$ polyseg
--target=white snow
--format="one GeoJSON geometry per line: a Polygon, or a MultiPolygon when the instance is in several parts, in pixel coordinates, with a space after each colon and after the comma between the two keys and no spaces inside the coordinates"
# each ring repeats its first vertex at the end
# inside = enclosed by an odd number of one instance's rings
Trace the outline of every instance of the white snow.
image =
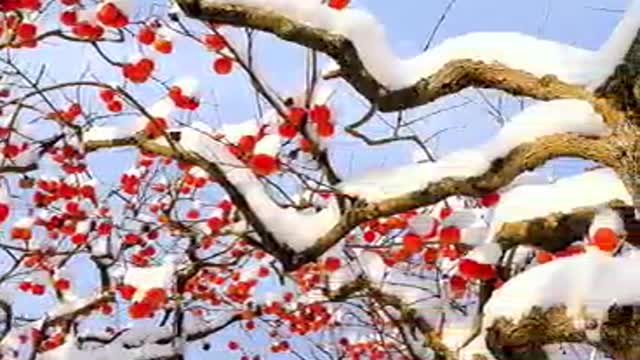
{"type": "Polygon", "coordinates": [[[569,212],[577,208],[599,206],[615,199],[631,204],[631,198],[623,184],[614,171],[609,169],[599,169],[560,179],[553,183],[549,184],[522,185],[504,193],[494,212],[493,223],[513,222],[545,216],[557,212],[569,212]]]}
{"type": "Polygon", "coordinates": [[[581,85],[596,85],[606,78],[622,59],[640,25],[640,1],[633,0],[623,19],[599,51],[588,50],[553,41],[538,39],[532,36],[513,32],[482,32],[472,33],[449,39],[419,55],[408,59],[401,59],[394,54],[386,37],[384,29],[375,17],[363,10],[350,8],[338,11],[323,5],[316,1],[284,0],[207,0],[204,5],[233,4],[260,8],[278,13],[307,26],[327,31],[350,39],[365,67],[381,84],[390,89],[398,89],[410,86],[434,73],[449,61],[460,59],[472,59],[490,63],[498,62],[512,68],[524,70],[539,76],[552,74],[564,81],[581,85]]]}
{"type": "Polygon", "coordinates": [[[487,243],[476,247],[466,255],[465,254],[464,258],[476,261],[476,262],[484,264],[497,264],[499,260],[502,255],[502,250],[499,244],[495,243],[487,243]]]}
{"type": "Polygon", "coordinates": [[[589,103],[579,100],[568,99],[551,101],[530,106],[507,123],[493,139],[473,149],[461,150],[448,155],[435,162],[408,165],[393,169],[385,169],[339,185],[340,190],[348,194],[357,196],[372,201],[378,201],[420,190],[432,183],[448,177],[465,178],[480,175],[488,170],[493,160],[506,156],[513,148],[541,137],[561,133],[573,133],[594,136],[604,136],[610,131],[603,122],[601,116],[596,114],[589,103]]]}
{"type": "Polygon", "coordinates": [[[485,325],[489,326],[497,318],[502,316],[516,320],[525,315],[535,306],[546,308],[558,305],[566,305],[568,315],[574,317],[587,315],[600,320],[606,310],[613,304],[625,305],[640,302],[640,289],[637,285],[637,280],[640,275],[640,259],[613,257],[594,248],[589,248],[586,253],[556,260],[530,269],[512,278],[496,291],[485,307],[485,325]]]}

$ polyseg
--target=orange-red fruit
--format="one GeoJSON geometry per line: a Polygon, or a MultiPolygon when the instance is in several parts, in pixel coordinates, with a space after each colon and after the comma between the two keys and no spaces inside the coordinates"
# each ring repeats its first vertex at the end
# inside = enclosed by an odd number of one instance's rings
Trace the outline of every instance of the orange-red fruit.
{"type": "Polygon", "coordinates": [[[217,51],[224,49],[226,46],[226,42],[225,38],[221,35],[217,34],[208,34],[210,35],[205,35],[204,40],[205,44],[209,49],[217,51]]]}
{"type": "Polygon", "coordinates": [[[168,127],[166,120],[158,117],[148,121],[144,129],[145,134],[150,138],[156,138],[162,135],[168,127]]]}
{"type": "Polygon", "coordinates": [[[10,208],[8,204],[4,203],[0,203],[0,222],[4,222],[8,217],[10,213],[10,208]]]}
{"type": "Polygon", "coordinates": [[[619,240],[617,234],[610,228],[598,228],[592,237],[593,244],[597,246],[600,250],[608,252],[612,252],[617,248],[619,240]]]}
{"type": "Polygon", "coordinates": [[[547,251],[538,251],[536,255],[536,259],[539,264],[543,264],[551,261],[554,259],[554,255],[551,253],[547,251]]]}
{"type": "Polygon", "coordinates": [[[23,40],[29,40],[34,39],[37,33],[37,27],[35,24],[29,23],[21,23],[18,27],[16,31],[16,36],[19,38],[23,40]]]}
{"type": "Polygon", "coordinates": [[[346,8],[349,5],[350,1],[351,0],[329,0],[329,4],[328,2],[329,7],[339,10],[346,8]]]}
{"type": "Polygon", "coordinates": [[[261,176],[267,176],[272,174],[278,171],[279,167],[278,160],[274,157],[269,155],[263,154],[256,154],[250,160],[249,164],[254,173],[261,176]]]}
{"type": "Polygon", "coordinates": [[[415,234],[406,234],[403,238],[403,246],[406,251],[412,254],[418,252],[422,249],[423,242],[421,237],[415,234]]]}
{"type": "Polygon", "coordinates": [[[496,205],[500,200],[500,195],[497,193],[492,193],[482,197],[480,200],[480,204],[485,207],[492,207],[496,205]]]}
{"type": "Polygon", "coordinates": [[[99,10],[96,15],[96,17],[103,25],[112,27],[117,28],[121,28],[126,26],[129,22],[127,16],[123,14],[117,6],[112,3],[105,3],[99,10]]]}
{"type": "Polygon", "coordinates": [[[297,134],[297,128],[294,126],[288,123],[284,123],[284,124],[279,125],[278,129],[279,135],[285,138],[290,138],[288,139],[294,138],[297,134]]]}
{"type": "Polygon", "coordinates": [[[341,260],[339,258],[335,257],[327,257],[324,263],[324,267],[327,271],[332,272],[336,271],[340,268],[341,264],[341,260]]]}
{"type": "Polygon", "coordinates": [[[153,43],[153,45],[154,49],[159,52],[163,54],[170,54],[173,50],[173,46],[172,42],[167,40],[161,39],[157,40],[153,43]]]}
{"type": "Polygon", "coordinates": [[[227,57],[220,57],[214,61],[213,68],[216,73],[221,75],[225,75],[230,73],[232,71],[233,67],[233,60],[227,57]]]}
{"type": "Polygon", "coordinates": [[[460,241],[461,237],[461,231],[458,227],[452,226],[441,228],[440,233],[440,240],[441,244],[446,245],[451,245],[456,244],[460,241]]]}
{"type": "Polygon", "coordinates": [[[155,31],[149,27],[145,26],[140,29],[137,35],[137,40],[141,43],[146,45],[150,45],[155,42],[156,35],[155,31]]]}
{"type": "Polygon", "coordinates": [[[323,122],[318,122],[317,125],[316,130],[319,136],[324,137],[332,137],[335,131],[335,127],[334,124],[328,121],[321,121],[323,122]]]}
{"type": "Polygon", "coordinates": [[[70,288],[70,284],[69,280],[61,278],[62,279],[59,279],[54,282],[54,286],[57,290],[61,291],[65,291],[69,289],[70,288]]]}
{"type": "Polygon", "coordinates": [[[116,289],[122,298],[126,300],[131,300],[136,292],[137,290],[134,286],[128,285],[122,284],[124,285],[118,285],[116,289]]]}
{"type": "Polygon", "coordinates": [[[313,123],[326,123],[330,122],[331,118],[331,111],[328,106],[324,105],[317,105],[312,108],[309,114],[310,117],[313,123]]]}

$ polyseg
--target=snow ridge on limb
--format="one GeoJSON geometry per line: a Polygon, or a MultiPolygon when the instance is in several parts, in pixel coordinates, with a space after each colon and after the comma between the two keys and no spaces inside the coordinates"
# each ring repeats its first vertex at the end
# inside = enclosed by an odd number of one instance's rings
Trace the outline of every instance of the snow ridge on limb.
{"type": "Polygon", "coordinates": [[[467,178],[481,175],[489,169],[493,161],[504,157],[518,145],[551,135],[565,133],[573,133],[588,136],[607,136],[610,131],[588,103],[578,100],[557,100],[533,105],[514,117],[493,139],[474,149],[454,152],[433,163],[421,163],[398,168],[392,171],[387,170],[344,183],[338,187],[345,193],[372,201],[380,201],[425,188],[430,184],[449,177],[458,178],[467,178]]]}
{"type": "Polygon", "coordinates": [[[283,38],[326,53],[340,63],[342,76],[367,98],[379,102],[381,111],[397,110],[423,104],[469,86],[492,87],[518,94],[548,100],[555,98],[589,97],[583,89],[566,84],[596,87],[606,79],[623,59],[640,24],[640,2],[634,0],[621,22],[598,52],[513,32],[480,32],[449,39],[424,53],[409,59],[400,59],[391,50],[382,27],[372,15],[359,9],[334,10],[315,1],[280,0],[276,1],[252,0],[178,0],[186,15],[213,21],[220,21],[239,26],[246,26],[270,32],[283,38]],[[551,75],[558,78],[540,89],[537,79],[551,75]],[[533,53],[545,56],[528,56],[533,53]]]}

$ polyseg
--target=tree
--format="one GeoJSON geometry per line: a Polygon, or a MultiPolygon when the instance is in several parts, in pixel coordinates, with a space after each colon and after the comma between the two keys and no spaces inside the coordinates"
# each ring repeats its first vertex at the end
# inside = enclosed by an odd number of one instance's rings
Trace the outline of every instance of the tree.
{"type": "Polygon", "coordinates": [[[205,352],[226,351],[243,360],[267,357],[335,359],[548,359],[558,352],[550,345],[577,344],[577,350],[619,360],[637,359],[640,355],[636,246],[640,243],[637,230],[640,203],[639,156],[640,1],[633,0],[619,24],[599,51],[591,51],[515,33],[474,33],[447,40],[414,59],[402,60],[389,51],[382,28],[372,16],[351,8],[348,0],[177,0],[175,5],[119,0],[6,0],[0,3],[0,57],[3,87],[0,91],[2,174],[0,220],[3,224],[0,347],[3,359],[166,359],[207,358],[205,352]],[[423,136],[410,133],[414,120],[406,112],[469,89],[495,89],[527,104],[485,144],[436,158],[423,136]],[[212,77],[243,73],[255,94],[259,119],[237,124],[214,125],[215,96],[198,90],[196,79],[181,78],[167,62],[181,45],[190,49],[186,57],[209,56],[212,77]],[[301,93],[283,97],[257,69],[254,56],[257,31],[306,48],[306,83],[301,93]],[[338,151],[330,146],[338,139],[354,139],[371,147],[409,142],[419,148],[425,161],[348,180],[338,151]],[[47,51],[55,45],[72,55],[90,51],[96,58],[80,78],[55,79],[49,75],[47,51]],[[561,156],[597,162],[597,167],[551,182],[534,170],[561,156]],[[370,109],[356,119],[339,119],[332,97],[343,84],[356,91],[370,109]],[[380,115],[395,113],[391,136],[379,137],[366,128],[380,115]],[[122,162],[131,169],[112,174],[122,162]],[[143,55],[129,57],[132,48],[143,55]]]}

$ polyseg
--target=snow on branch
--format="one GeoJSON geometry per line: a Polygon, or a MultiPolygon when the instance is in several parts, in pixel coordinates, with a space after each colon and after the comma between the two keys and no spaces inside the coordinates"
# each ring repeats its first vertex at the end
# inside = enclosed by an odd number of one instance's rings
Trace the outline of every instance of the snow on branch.
{"type": "Polygon", "coordinates": [[[335,10],[315,1],[280,0],[276,1],[254,0],[177,0],[187,16],[205,20],[258,29],[272,33],[282,38],[326,53],[338,62],[342,76],[367,98],[378,103],[383,111],[397,110],[420,105],[469,86],[498,88],[510,92],[542,99],[567,98],[584,98],[589,93],[564,83],[582,86],[596,86],[603,82],[623,60],[634,39],[640,23],[640,1],[633,1],[624,18],[599,51],[588,50],[519,33],[478,32],[449,39],[426,52],[409,59],[398,58],[391,49],[382,26],[371,14],[359,9],[335,10]],[[537,78],[550,75],[560,79],[551,86],[540,88],[537,78]]]}
{"type": "Polygon", "coordinates": [[[379,201],[422,189],[445,178],[468,178],[480,175],[488,171],[494,161],[505,157],[520,144],[531,142],[539,138],[555,134],[570,133],[592,136],[606,136],[610,131],[588,103],[578,100],[556,100],[534,105],[526,109],[507,123],[493,139],[474,149],[455,152],[444,157],[436,162],[416,164],[398,168],[391,171],[387,169],[340,185],[340,189],[345,193],[372,201],[379,201]]]}
{"type": "MultiPolygon", "coordinates": [[[[609,254],[590,247],[586,253],[558,260],[534,267],[512,278],[494,293],[484,309],[484,324],[488,331],[487,341],[494,354],[501,355],[505,348],[525,347],[526,343],[540,345],[563,342],[590,342],[610,354],[618,355],[622,352],[638,351],[637,342],[637,325],[632,320],[637,305],[640,300],[640,291],[636,285],[640,270],[638,257],[613,257],[609,254]]],[[[633,357],[614,357],[628,359],[633,357]]]]}

